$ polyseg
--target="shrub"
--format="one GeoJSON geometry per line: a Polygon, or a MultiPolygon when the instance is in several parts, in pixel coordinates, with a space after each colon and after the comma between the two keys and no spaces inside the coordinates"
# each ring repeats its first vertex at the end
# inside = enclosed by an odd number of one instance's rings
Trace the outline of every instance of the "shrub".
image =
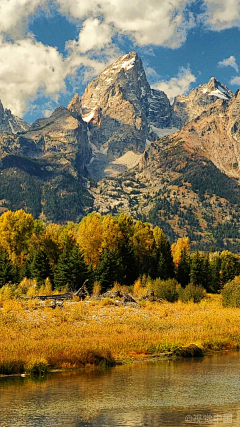
{"type": "Polygon", "coordinates": [[[140,278],[139,278],[134,282],[133,291],[133,297],[136,298],[140,298],[145,294],[146,290],[147,289],[142,287],[142,283],[140,278]]]}
{"type": "Polygon", "coordinates": [[[101,284],[97,281],[95,282],[94,283],[92,293],[93,296],[97,297],[101,295],[101,284]]]}
{"type": "Polygon", "coordinates": [[[16,291],[16,296],[18,297],[22,295],[26,295],[30,287],[34,284],[36,284],[36,282],[31,279],[25,278],[23,278],[21,282],[18,285],[16,291]]]}
{"type": "Polygon", "coordinates": [[[11,284],[7,284],[3,286],[2,286],[0,290],[0,301],[5,301],[11,299],[15,298],[14,297],[15,286],[11,284]]]}
{"type": "Polygon", "coordinates": [[[205,297],[206,293],[205,289],[200,285],[195,285],[192,283],[191,283],[187,285],[185,289],[183,289],[179,290],[179,299],[183,302],[194,301],[192,302],[197,303],[199,302],[205,297]]]}
{"type": "Polygon", "coordinates": [[[152,289],[154,293],[154,295],[161,299],[167,300],[169,302],[173,302],[177,300],[179,295],[178,290],[179,286],[176,280],[177,279],[160,280],[162,279],[158,278],[156,280],[152,282],[152,289]]]}
{"type": "Polygon", "coordinates": [[[222,296],[222,305],[225,307],[240,307],[240,276],[236,276],[233,280],[226,283],[223,288],[221,292],[222,296]]]}
{"type": "Polygon", "coordinates": [[[29,375],[43,376],[47,373],[48,369],[48,363],[46,359],[44,358],[38,358],[34,359],[34,358],[28,362],[26,366],[26,371],[31,374],[29,375]]]}

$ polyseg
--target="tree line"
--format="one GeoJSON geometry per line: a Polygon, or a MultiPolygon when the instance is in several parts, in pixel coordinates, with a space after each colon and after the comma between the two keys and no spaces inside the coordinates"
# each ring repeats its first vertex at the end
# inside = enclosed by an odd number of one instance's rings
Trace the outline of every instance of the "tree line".
{"type": "Polygon", "coordinates": [[[188,237],[182,238],[171,246],[162,229],[158,226],[152,227],[149,223],[140,221],[134,222],[132,217],[122,213],[117,218],[110,215],[102,216],[96,213],[92,213],[83,218],[79,223],[70,222],[66,225],[48,224],[41,220],[35,220],[31,214],[19,210],[14,212],[8,211],[2,214],[0,218],[0,288],[7,283],[18,284],[24,278],[35,279],[39,288],[48,277],[54,288],[60,290],[68,285],[70,289],[77,290],[87,278],[90,292],[96,280],[101,284],[102,291],[109,289],[117,282],[122,285],[132,286],[138,277],[148,276],[154,280],[158,278],[164,280],[175,278],[184,289],[190,282],[194,285],[201,285],[209,292],[216,293],[229,281],[240,274],[240,260],[239,256],[228,251],[209,253],[205,254],[198,252],[191,253],[188,237]]]}

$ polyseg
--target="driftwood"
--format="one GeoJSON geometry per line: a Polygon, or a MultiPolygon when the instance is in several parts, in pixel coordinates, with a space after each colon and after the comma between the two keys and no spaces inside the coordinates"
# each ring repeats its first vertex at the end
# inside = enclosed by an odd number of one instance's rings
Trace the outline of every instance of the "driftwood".
{"type": "Polygon", "coordinates": [[[42,301],[49,300],[53,300],[53,303],[49,306],[48,307],[54,308],[57,306],[62,306],[62,305],[64,301],[72,299],[74,296],[78,296],[80,298],[85,298],[89,296],[89,293],[85,285],[88,280],[88,278],[84,283],[79,289],[78,291],[74,292],[69,292],[64,294],[52,295],[38,295],[31,297],[23,297],[21,298],[30,299],[38,299],[42,301]],[[62,304],[57,303],[58,301],[62,301],[62,304]]]}

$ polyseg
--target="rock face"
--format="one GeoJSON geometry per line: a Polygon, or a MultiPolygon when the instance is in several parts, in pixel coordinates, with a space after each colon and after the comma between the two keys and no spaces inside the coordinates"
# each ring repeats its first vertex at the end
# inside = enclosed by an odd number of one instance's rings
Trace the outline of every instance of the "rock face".
{"type": "Polygon", "coordinates": [[[147,81],[144,69],[141,60],[135,52],[131,52],[122,56],[118,60],[108,67],[95,79],[89,83],[80,101],[76,94],[68,107],[72,112],[82,113],[82,119],[87,123],[88,129],[89,142],[93,150],[94,155],[89,166],[90,173],[96,180],[104,175],[104,170],[111,160],[121,157],[128,151],[132,151],[137,154],[145,152],[146,141],[157,139],[158,135],[154,132],[155,128],[168,128],[167,133],[177,130],[169,130],[171,123],[172,109],[167,97],[163,92],[151,89],[147,81]]]}
{"type": "Polygon", "coordinates": [[[90,161],[92,153],[88,141],[86,124],[80,118],[76,118],[67,108],[59,107],[49,118],[36,120],[27,132],[16,135],[0,134],[0,169],[1,173],[0,188],[0,212],[9,209],[13,210],[22,208],[33,213],[35,217],[40,217],[45,220],[49,221],[64,222],[71,219],[77,221],[83,216],[86,206],[92,206],[91,197],[86,189],[87,185],[86,178],[87,173],[85,165],[90,161]]]}
{"type": "Polygon", "coordinates": [[[208,83],[208,84],[201,85],[195,89],[191,90],[190,95],[178,96],[176,97],[173,104],[173,124],[180,129],[183,125],[199,116],[204,111],[212,104],[216,102],[217,99],[221,99],[228,103],[234,95],[228,88],[213,77],[212,77],[208,83]]]}
{"type": "Polygon", "coordinates": [[[2,104],[0,100],[0,133],[6,132],[15,134],[18,132],[24,132],[28,130],[30,126],[30,125],[21,119],[16,116],[13,115],[10,110],[6,109],[4,109],[2,104]]]}
{"type": "MultiPolygon", "coordinates": [[[[171,136],[162,138],[150,144],[136,165],[123,175],[109,179],[105,178],[99,182],[94,195],[94,206],[96,210],[105,214],[113,212],[117,214],[122,211],[160,226],[171,240],[188,235],[193,245],[204,250],[208,250],[212,247],[223,249],[237,250],[240,242],[240,189],[239,185],[240,175],[240,91],[234,95],[214,78],[207,85],[203,85],[191,92],[189,96],[182,97],[177,99],[184,99],[184,104],[178,116],[183,122],[189,120],[180,131],[171,136]]],[[[178,103],[175,99],[175,108],[178,103]]]]}

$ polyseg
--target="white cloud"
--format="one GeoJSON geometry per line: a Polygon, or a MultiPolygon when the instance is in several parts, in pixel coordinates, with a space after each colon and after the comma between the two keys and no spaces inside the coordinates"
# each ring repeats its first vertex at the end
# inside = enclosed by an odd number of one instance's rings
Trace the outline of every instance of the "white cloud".
{"type": "Polygon", "coordinates": [[[205,13],[202,16],[203,21],[213,29],[216,30],[221,30],[233,27],[234,26],[240,26],[240,0],[204,0],[204,2],[206,9],[205,13]]]}
{"type": "Polygon", "coordinates": [[[239,70],[238,66],[236,62],[236,60],[234,56],[230,56],[229,58],[222,60],[224,61],[219,61],[218,64],[221,68],[222,67],[229,66],[235,69],[236,72],[240,71],[239,70]]]}
{"type": "Polygon", "coordinates": [[[232,78],[230,82],[230,84],[240,86],[240,77],[239,76],[235,76],[237,77],[232,78]]]}
{"type": "Polygon", "coordinates": [[[105,46],[111,43],[112,35],[112,30],[110,26],[102,22],[96,18],[92,19],[90,18],[85,20],[83,24],[82,30],[80,31],[78,41],[72,40],[67,42],[66,45],[67,49],[73,51],[77,51],[80,53],[85,53],[91,50],[101,51],[105,46]]]}
{"type": "Polygon", "coordinates": [[[187,31],[195,25],[192,15],[186,12],[186,6],[194,0],[167,0],[163,2],[156,0],[133,0],[127,3],[123,0],[73,0],[0,0],[0,97],[5,108],[10,108],[14,114],[21,116],[27,109],[28,102],[34,100],[40,95],[49,96],[57,100],[58,94],[65,89],[65,81],[66,77],[77,75],[82,69],[82,81],[92,78],[120,55],[118,48],[112,41],[114,36],[126,35],[132,38],[138,45],[143,46],[150,44],[168,46],[175,48],[179,47],[186,39],[187,31]],[[29,20],[39,10],[46,10],[53,3],[59,8],[60,12],[76,22],[80,29],[78,40],[69,40],[65,43],[68,50],[68,56],[64,59],[57,49],[43,44],[34,40],[34,35],[26,34],[27,27],[29,20]],[[8,41],[9,35],[13,42],[8,41]]]}
{"type": "Polygon", "coordinates": [[[0,38],[0,97],[5,107],[11,109],[14,114],[21,116],[27,107],[28,101],[35,98],[40,90],[47,96],[56,96],[61,91],[65,89],[64,77],[66,77],[67,69],[62,57],[54,47],[44,46],[41,42],[36,42],[30,38],[16,41],[15,43],[6,42],[0,38]]]}
{"type": "MultiPolygon", "coordinates": [[[[188,9],[189,5],[194,4],[195,0],[132,0],[128,2],[123,0],[0,0],[0,96],[6,108],[11,108],[14,113],[20,115],[26,110],[28,102],[38,96],[39,92],[56,99],[59,92],[65,89],[65,77],[79,75],[79,70],[82,69],[82,81],[93,77],[120,54],[117,47],[113,42],[114,36],[129,36],[135,44],[142,47],[154,45],[178,48],[186,39],[189,30],[196,25],[195,19],[188,9]],[[76,23],[80,29],[78,40],[69,40],[65,43],[68,50],[68,56],[64,59],[56,49],[34,41],[34,35],[26,35],[27,26],[30,18],[39,10],[46,10],[53,4],[58,7],[60,12],[76,23]],[[7,36],[11,37],[14,42],[10,43],[7,36]]],[[[220,30],[234,26],[240,26],[240,0],[202,0],[205,10],[199,19],[207,26],[215,30],[220,30]]],[[[195,76],[187,69],[182,69],[177,77],[172,78],[167,82],[159,82],[154,86],[162,89],[172,98],[177,94],[187,93],[192,82],[196,80],[195,76]]],[[[238,68],[234,57],[230,56],[227,60],[220,61],[219,66],[232,66],[237,72],[238,68]]],[[[148,73],[154,78],[153,71],[149,68],[148,73]]]]}
{"type": "Polygon", "coordinates": [[[187,31],[195,25],[193,15],[186,12],[186,6],[194,0],[167,0],[163,2],[159,2],[159,0],[131,0],[129,3],[124,0],[101,0],[97,2],[94,0],[75,0],[73,3],[68,0],[55,0],[59,5],[61,12],[70,16],[75,19],[84,20],[83,32],[88,24],[86,21],[100,18],[105,27],[104,31],[107,38],[114,27],[115,33],[125,34],[133,38],[138,45],[142,46],[150,44],[168,46],[174,48],[178,47],[186,40],[187,31]],[[109,31],[106,30],[106,26],[109,26],[109,31]]]}
{"type": "Polygon", "coordinates": [[[40,7],[45,7],[50,0],[1,0],[0,5],[0,32],[5,33],[9,35],[14,38],[19,38],[23,36],[26,27],[28,22],[29,17],[40,7]]]}
{"type": "Polygon", "coordinates": [[[178,95],[183,95],[189,92],[190,87],[191,83],[195,82],[196,81],[196,77],[192,74],[190,70],[183,67],[181,67],[177,76],[172,78],[168,81],[162,81],[155,83],[155,84],[151,86],[156,89],[160,90],[166,93],[171,102],[172,100],[173,102],[174,97],[178,95]]]}

